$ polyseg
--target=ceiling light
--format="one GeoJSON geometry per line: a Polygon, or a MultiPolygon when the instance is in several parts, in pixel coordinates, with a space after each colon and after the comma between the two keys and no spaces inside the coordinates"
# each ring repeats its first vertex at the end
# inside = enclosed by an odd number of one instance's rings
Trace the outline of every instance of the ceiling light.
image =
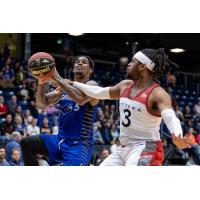
{"type": "Polygon", "coordinates": [[[57,44],[62,44],[62,39],[58,39],[57,42],[57,44]]]}
{"type": "Polygon", "coordinates": [[[77,33],[73,32],[75,33],[68,33],[69,35],[76,36],[80,36],[84,34],[82,33],[77,33]]]}
{"type": "Polygon", "coordinates": [[[128,57],[121,57],[120,60],[121,63],[126,64],[128,63],[128,57]]]}
{"type": "Polygon", "coordinates": [[[169,52],[176,53],[181,53],[185,52],[185,49],[179,48],[174,48],[169,50],[171,51],[169,52]]]}

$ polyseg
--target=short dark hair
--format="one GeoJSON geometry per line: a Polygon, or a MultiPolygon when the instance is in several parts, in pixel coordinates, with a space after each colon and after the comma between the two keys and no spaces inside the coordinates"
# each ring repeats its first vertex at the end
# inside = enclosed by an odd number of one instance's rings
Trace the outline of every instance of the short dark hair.
{"type": "Polygon", "coordinates": [[[1,144],[0,147],[0,149],[4,149],[5,151],[5,145],[1,144]]]}
{"type": "Polygon", "coordinates": [[[6,116],[11,115],[12,117],[12,113],[8,112],[7,114],[6,112],[6,116]]]}
{"type": "Polygon", "coordinates": [[[101,151],[101,153],[106,150],[106,151],[110,152],[109,149],[108,149],[104,147],[101,151]]]}
{"type": "Polygon", "coordinates": [[[12,150],[12,155],[14,152],[15,151],[21,152],[19,148],[14,148],[12,150]]]}
{"type": "Polygon", "coordinates": [[[94,63],[92,59],[88,56],[84,55],[78,55],[80,56],[76,56],[74,60],[73,65],[73,67],[75,63],[78,58],[83,57],[87,58],[89,62],[89,64],[93,71],[94,69],[94,63]]]}

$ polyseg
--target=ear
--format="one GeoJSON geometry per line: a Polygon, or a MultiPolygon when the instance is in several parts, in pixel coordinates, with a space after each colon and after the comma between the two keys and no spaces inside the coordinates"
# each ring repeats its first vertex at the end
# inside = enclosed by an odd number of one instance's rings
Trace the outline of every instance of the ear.
{"type": "Polygon", "coordinates": [[[90,74],[94,73],[93,72],[93,71],[90,67],[89,70],[90,74]]]}
{"type": "Polygon", "coordinates": [[[146,66],[145,64],[141,64],[139,67],[140,72],[141,71],[145,70],[146,66]]]}

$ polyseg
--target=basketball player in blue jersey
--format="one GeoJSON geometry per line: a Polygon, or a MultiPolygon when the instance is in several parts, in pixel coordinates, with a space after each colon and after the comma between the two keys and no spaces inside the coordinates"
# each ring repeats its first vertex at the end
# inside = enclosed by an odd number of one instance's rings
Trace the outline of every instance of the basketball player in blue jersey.
{"type": "MultiPolygon", "coordinates": [[[[38,136],[33,136],[25,138],[21,141],[21,146],[25,165],[31,166],[35,166],[39,165],[37,155],[42,155],[46,157],[49,164],[50,165],[81,166],[88,165],[92,156],[93,148],[93,124],[97,108],[98,100],[89,97],[79,90],[68,84],[66,79],[61,78],[56,70],[50,79],[50,80],[58,86],[55,91],[45,94],[45,84],[47,80],[40,78],[39,81],[36,96],[36,101],[38,108],[44,109],[47,106],[57,104],[59,105],[59,131],[58,135],[41,134],[38,136]]],[[[75,59],[74,67],[73,71],[74,75],[74,80],[91,85],[97,85],[95,81],[91,81],[90,77],[93,72],[94,65],[90,57],[86,56],[80,56],[75,59]]]]}

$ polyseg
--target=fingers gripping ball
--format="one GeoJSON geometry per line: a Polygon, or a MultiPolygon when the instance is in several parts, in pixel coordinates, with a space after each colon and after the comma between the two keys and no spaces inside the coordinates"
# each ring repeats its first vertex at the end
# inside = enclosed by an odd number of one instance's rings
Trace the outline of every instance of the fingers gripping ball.
{"type": "Polygon", "coordinates": [[[38,79],[42,78],[46,78],[50,77],[53,72],[54,72],[56,68],[55,67],[55,61],[53,57],[49,54],[45,52],[39,52],[34,54],[30,57],[30,58],[28,62],[28,68],[32,75],[34,77],[38,79]]]}

